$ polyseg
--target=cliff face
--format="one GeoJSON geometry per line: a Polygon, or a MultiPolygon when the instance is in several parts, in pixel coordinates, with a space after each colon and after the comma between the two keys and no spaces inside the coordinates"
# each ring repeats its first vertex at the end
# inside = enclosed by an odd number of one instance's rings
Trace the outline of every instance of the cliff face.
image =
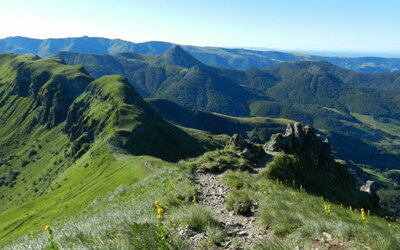
{"type": "Polygon", "coordinates": [[[22,97],[27,97],[33,99],[35,108],[37,108],[37,122],[42,125],[48,128],[53,128],[65,120],[70,106],[75,98],[81,94],[86,88],[89,83],[93,80],[82,67],[65,65],[61,59],[41,59],[37,57],[26,57],[19,55],[3,55],[3,59],[8,56],[6,63],[3,63],[3,67],[10,67],[10,77],[7,88],[10,95],[16,95],[22,97]]]}

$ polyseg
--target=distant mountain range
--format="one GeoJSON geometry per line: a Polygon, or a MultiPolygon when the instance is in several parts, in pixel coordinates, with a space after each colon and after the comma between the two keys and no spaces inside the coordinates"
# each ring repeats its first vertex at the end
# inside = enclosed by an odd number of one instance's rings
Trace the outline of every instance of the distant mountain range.
{"type": "MultiPolygon", "coordinates": [[[[274,66],[280,63],[285,62],[304,60],[311,60],[326,61],[338,66],[360,72],[392,72],[400,70],[400,58],[368,57],[341,57],[309,55],[306,54],[272,51],[210,47],[188,46],[182,46],[183,49],[200,61],[208,65],[218,67],[236,69],[262,68],[274,66]]],[[[158,55],[163,53],[177,44],[155,41],[140,43],[135,43],[117,39],[113,39],[90,37],[86,37],[74,38],[40,39],[35,39],[23,37],[11,37],[0,39],[0,53],[32,53],[44,57],[49,56],[61,51],[77,52],[99,54],[114,54],[126,52],[132,52],[149,55],[158,55]]]]}

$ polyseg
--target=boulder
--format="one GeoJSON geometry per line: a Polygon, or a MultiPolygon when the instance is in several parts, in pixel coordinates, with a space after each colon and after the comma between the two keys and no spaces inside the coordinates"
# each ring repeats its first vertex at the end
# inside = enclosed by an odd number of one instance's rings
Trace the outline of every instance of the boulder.
{"type": "Polygon", "coordinates": [[[374,194],[376,193],[375,184],[374,186],[374,181],[368,180],[364,185],[360,187],[360,191],[366,192],[370,194],[374,194]]]}
{"type": "Polygon", "coordinates": [[[238,134],[234,134],[230,139],[227,144],[227,147],[230,147],[240,151],[239,156],[251,160],[257,160],[263,157],[265,153],[262,147],[254,144],[248,140],[246,140],[241,136],[238,134]]]}

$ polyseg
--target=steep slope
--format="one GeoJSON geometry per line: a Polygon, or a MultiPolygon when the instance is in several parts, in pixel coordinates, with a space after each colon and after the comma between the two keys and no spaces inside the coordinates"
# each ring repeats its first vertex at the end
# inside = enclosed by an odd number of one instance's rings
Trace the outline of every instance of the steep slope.
{"type": "Polygon", "coordinates": [[[65,218],[88,206],[95,198],[123,184],[130,185],[142,179],[155,169],[154,165],[170,165],[161,159],[173,161],[196,155],[224,144],[224,136],[216,137],[206,133],[177,127],[165,121],[144,101],[122,76],[106,76],[96,80],[89,76],[82,67],[65,65],[62,60],[54,58],[41,59],[32,55],[5,54],[0,56],[0,200],[0,246],[20,235],[40,229],[44,224],[65,218]]]}
{"type": "MultiPolygon", "coordinates": [[[[262,51],[243,49],[190,46],[181,46],[193,56],[205,64],[212,66],[226,68],[246,70],[252,68],[262,68],[274,66],[280,63],[285,62],[304,60],[322,60],[327,61],[337,66],[350,69],[355,71],[371,73],[374,72],[394,72],[400,70],[400,59],[396,58],[370,57],[331,57],[301,54],[276,51],[262,51]]],[[[176,45],[171,43],[165,42],[153,41],[141,43],[136,43],[125,41],[118,39],[110,39],[84,36],[86,37],[49,39],[35,39],[23,37],[11,37],[0,39],[0,53],[12,52],[13,53],[33,53],[42,56],[48,56],[61,51],[81,52],[85,53],[104,54],[114,54],[128,52],[132,52],[150,55],[160,55],[176,45]]]]}

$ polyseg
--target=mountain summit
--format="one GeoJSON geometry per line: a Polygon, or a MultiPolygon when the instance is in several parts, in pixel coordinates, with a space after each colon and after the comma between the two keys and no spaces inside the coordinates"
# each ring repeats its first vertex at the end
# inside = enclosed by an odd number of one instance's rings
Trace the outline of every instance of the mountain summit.
{"type": "Polygon", "coordinates": [[[200,62],[184,50],[180,46],[176,46],[168,50],[163,54],[163,58],[167,63],[188,68],[190,68],[197,65],[202,65],[202,63],[200,62]]]}

